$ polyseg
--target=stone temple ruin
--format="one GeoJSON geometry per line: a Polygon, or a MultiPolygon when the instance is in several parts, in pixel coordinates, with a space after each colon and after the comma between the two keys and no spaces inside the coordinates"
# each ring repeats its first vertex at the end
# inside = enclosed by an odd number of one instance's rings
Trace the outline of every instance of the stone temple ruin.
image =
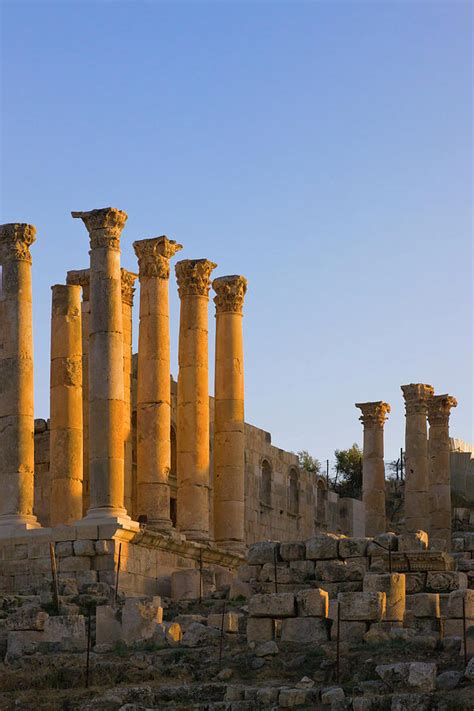
{"type": "MultiPolygon", "coordinates": [[[[67,272],[66,284],[52,286],[50,420],[34,420],[31,261],[30,248],[37,232],[32,225],[11,224],[0,226],[0,483],[0,646],[6,677],[0,688],[0,708],[9,709],[8,684],[15,685],[15,665],[27,656],[31,675],[39,674],[46,653],[54,669],[67,654],[76,673],[86,649],[88,662],[126,647],[138,659],[139,679],[157,685],[79,700],[74,708],[138,711],[153,708],[236,710],[294,707],[369,710],[472,709],[474,637],[474,516],[464,508],[462,531],[452,529],[450,411],[458,402],[424,384],[402,385],[406,409],[406,474],[403,525],[393,533],[387,520],[383,433],[390,405],[382,401],[357,403],[363,427],[363,500],[341,499],[328,489],[325,478],[299,469],[297,455],[273,447],[269,434],[245,422],[242,317],[247,281],[242,275],[222,276],[212,280],[216,310],[215,386],[212,398],[208,391],[208,300],[214,263],[206,259],[177,261],[176,272],[180,302],[178,383],[170,377],[169,262],[183,247],[165,236],[134,242],[139,274],[120,267],[120,237],[128,215],[113,207],[71,214],[83,221],[90,238],[90,268],[67,272]],[[174,673],[177,646],[189,656],[182,686],[165,686],[162,676],[174,673]],[[135,280],[140,284],[139,355],[132,355],[132,311],[135,280]],[[445,693],[455,691],[455,706],[447,706],[445,693]]],[[[113,658],[118,679],[136,683],[137,676],[113,658]]]]}

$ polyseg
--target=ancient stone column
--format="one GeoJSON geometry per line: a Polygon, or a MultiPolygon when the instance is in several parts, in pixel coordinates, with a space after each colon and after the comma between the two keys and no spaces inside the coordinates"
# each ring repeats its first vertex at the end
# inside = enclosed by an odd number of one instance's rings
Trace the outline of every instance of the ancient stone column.
{"type": "Polygon", "coordinates": [[[211,283],[216,295],[214,299],[216,306],[215,390],[214,419],[214,539],[221,547],[241,553],[245,548],[244,505],[245,491],[244,378],[243,330],[242,326],[244,297],[247,289],[247,280],[241,275],[219,277],[211,283]]]}
{"type": "Polygon", "coordinates": [[[123,337],[123,366],[124,388],[124,422],[123,426],[124,442],[124,505],[128,514],[132,516],[133,466],[132,417],[132,320],[134,285],[138,275],[123,268],[121,270],[123,337]]]}
{"type": "Polygon", "coordinates": [[[88,367],[89,337],[90,303],[90,291],[89,284],[90,280],[89,269],[67,271],[67,284],[81,286],[82,290],[81,320],[82,326],[82,403],[83,437],[83,512],[87,512],[90,504],[89,450],[89,390],[88,367]]]}
{"type": "Polygon", "coordinates": [[[6,224],[0,226],[0,265],[1,269],[0,290],[0,536],[7,536],[16,530],[40,527],[33,513],[34,483],[34,397],[32,319],[31,258],[29,247],[35,240],[36,228],[27,224],[6,224]]]}
{"type": "Polygon", "coordinates": [[[401,386],[405,400],[406,414],[405,461],[405,469],[406,473],[404,502],[405,506],[405,529],[408,533],[420,530],[429,531],[429,503],[428,499],[429,487],[428,449],[427,438],[427,406],[434,393],[433,386],[424,384],[410,384],[401,386]]]}
{"type": "Polygon", "coordinates": [[[171,445],[170,441],[171,419],[170,358],[169,309],[169,290],[170,258],[183,247],[165,236],[134,242],[134,249],[139,262],[140,302],[137,397],[137,511],[139,516],[146,516],[148,525],[158,529],[167,529],[171,527],[169,478],[171,463],[171,445]]]}
{"type": "Polygon", "coordinates": [[[84,212],[73,212],[71,216],[82,219],[90,235],[90,317],[89,340],[89,420],[90,474],[90,507],[85,521],[107,520],[130,523],[124,507],[124,428],[123,405],[124,393],[123,370],[123,329],[120,257],[120,236],[127,217],[126,213],[114,208],[105,208],[84,212]]]}
{"type": "Polygon", "coordinates": [[[194,260],[184,260],[177,263],[176,268],[179,295],[181,300],[179,342],[179,365],[177,419],[177,473],[178,499],[177,503],[178,527],[188,538],[195,540],[205,540],[209,539],[210,517],[209,486],[210,482],[209,409],[208,356],[208,296],[210,285],[210,274],[217,265],[206,259],[194,260]]]}
{"type": "Polygon", "coordinates": [[[384,436],[384,424],[390,411],[390,405],[382,401],[359,403],[354,405],[361,410],[362,414],[360,418],[364,426],[363,437],[363,498],[365,510],[365,536],[375,536],[386,531],[385,498],[384,436]]]}
{"type": "Polygon", "coordinates": [[[446,542],[446,550],[451,550],[451,485],[449,439],[449,420],[451,408],[457,407],[457,401],[454,397],[447,395],[436,395],[428,401],[429,441],[429,489],[430,539],[440,539],[446,542]]]}
{"type": "Polygon", "coordinates": [[[82,518],[83,509],[82,492],[83,469],[82,464],[83,451],[82,406],[82,343],[81,320],[81,287],[77,285],[54,285],[52,289],[51,359],[50,402],[50,473],[51,479],[50,526],[71,524],[82,518]]]}

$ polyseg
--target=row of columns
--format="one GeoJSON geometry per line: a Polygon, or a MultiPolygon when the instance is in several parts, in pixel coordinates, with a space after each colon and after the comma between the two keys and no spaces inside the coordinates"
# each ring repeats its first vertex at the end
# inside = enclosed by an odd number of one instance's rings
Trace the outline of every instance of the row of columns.
{"type": "MultiPolygon", "coordinates": [[[[90,237],[90,269],[67,272],[67,284],[52,287],[51,376],[51,525],[77,522],[86,510],[85,523],[109,520],[133,526],[129,514],[133,497],[131,412],[132,310],[135,275],[120,268],[120,236],[128,215],[112,207],[88,212],[72,212],[72,216],[83,220],[90,237]]],[[[30,244],[35,240],[35,228],[29,225],[5,225],[0,228],[0,263],[3,269],[3,294],[0,303],[0,451],[0,479],[5,494],[0,503],[0,530],[10,526],[37,527],[33,513],[34,435],[30,244]]],[[[137,514],[159,530],[170,528],[171,406],[168,284],[171,258],[182,246],[164,236],[133,243],[139,264],[140,312],[137,399],[137,514]]],[[[208,364],[208,297],[212,272],[216,265],[208,260],[183,260],[175,266],[181,304],[180,321],[177,430],[178,528],[193,540],[208,540],[211,535],[208,364]]],[[[247,282],[241,275],[214,279],[216,311],[214,538],[221,544],[240,551],[244,546],[244,425],[242,308],[247,282]]]]}
{"type": "MultiPolygon", "coordinates": [[[[405,512],[405,531],[412,532],[422,529],[428,532],[432,539],[442,539],[450,549],[451,533],[451,495],[449,437],[449,419],[451,408],[457,405],[456,399],[449,395],[435,395],[433,386],[424,384],[409,384],[401,387],[405,401],[406,417],[405,452],[405,468],[406,472],[404,498],[405,512]],[[427,434],[427,421],[430,425],[429,440],[427,434]]],[[[364,430],[363,453],[363,498],[365,509],[365,531],[368,536],[378,535],[386,530],[385,493],[384,440],[383,436],[384,424],[390,411],[390,405],[382,401],[355,404],[360,410],[364,430]]]]}

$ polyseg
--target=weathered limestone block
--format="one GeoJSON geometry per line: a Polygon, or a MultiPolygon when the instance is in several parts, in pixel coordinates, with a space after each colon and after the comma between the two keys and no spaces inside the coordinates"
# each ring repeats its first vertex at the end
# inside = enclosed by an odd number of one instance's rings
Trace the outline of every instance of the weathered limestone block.
{"type": "Polygon", "coordinates": [[[275,635],[275,627],[274,620],[270,618],[263,618],[249,617],[247,620],[247,642],[260,642],[273,640],[275,635]]]}
{"type": "Polygon", "coordinates": [[[157,596],[151,600],[136,598],[127,598],[122,610],[122,639],[127,644],[132,644],[137,641],[149,639],[153,636],[157,625],[163,621],[163,609],[161,606],[161,598],[157,596]]]}
{"type": "Polygon", "coordinates": [[[341,607],[341,611],[340,616],[342,620],[378,621],[385,618],[386,608],[386,594],[382,592],[364,592],[360,593],[339,593],[337,599],[341,607]]]}
{"type": "Polygon", "coordinates": [[[364,557],[359,557],[353,558],[346,559],[346,579],[349,581],[362,581],[367,572],[368,568],[368,558],[364,557]]]}
{"type": "Polygon", "coordinates": [[[376,557],[384,554],[389,550],[394,551],[398,551],[398,535],[392,532],[386,532],[373,537],[373,539],[369,541],[367,548],[367,555],[376,557]]]}
{"type": "Polygon", "coordinates": [[[282,621],[281,634],[281,638],[282,642],[296,642],[304,644],[317,643],[328,641],[328,628],[326,620],[313,617],[299,617],[297,618],[287,618],[282,621]]]}
{"type": "Polygon", "coordinates": [[[309,590],[302,590],[296,594],[297,613],[299,616],[308,617],[308,616],[326,618],[328,615],[329,597],[327,591],[320,589],[313,589],[309,590]]]}
{"type": "MultiPolygon", "coordinates": [[[[293,571],[289,568],[288,563],[277,563],[276,570],[277,582],[284,584],[296,582],[303,579],[301,575],[300,577],[297,572],[293,571]]],[[[275,567],[273,563],[268,563],[262,566],[259,577],[259,581],[263,583],[266,582],[275,582],[275,567]]]]}
{"type": "Polygon", "coordinates": [[[449,594],[448,603],[448,616],[452,618],[461,618],[463,615],[463,602],[464,600],[465,617],[474,619],[474,590],[470,589],[463,589],[461,590],[455,590],[449,594]]]}
{"type": "Polygon", "coordinates": [[[362,592],[362,581],[354,581],[338,582],[334,583],[322,581],[315,581],[314,584],[317,587],[323,589],[328,592],[330,599],[336,598],[339,593],[346,592],[351,592],[355,593],[362,592]]]}
{"type": "Polygon", "coordinates": [[[292,542],[288,543],[280,543],[280,557],[285,561],[295,561],[304,560],[306,553],[306,546],[304,542],[292,542]]]}
{"type": "Polygon", "coordinates": [[[31,630],[40,631],[44,630],[45,623],[49,616],[48,613],[42,610],[38,607],[31,607],[27,606],[22,608],[8,616],[5,621],[6,628],[12,631],[22,631],[31,630]]]}
{"type": "Polygon", "coordinates": [[[87,642],[86,633],[85,619],[83,615],[62,615],[58,616],[50,617],[45,621],[44,630],[44,641],[60,644],[63,651],[75,651],[80,652],[85,650],[87,642]]]}
{"type": "Polygon", "coordinates": [[[405,597],[406,593],[405,586],[405,575],[398,573],[375,574],[369,573],[364,576],[363,587],[363,592],[384,592],[386,595],[386,619],[392,621],[403,621],[405,610],[405,597]]]}
{"type": "Polygon", "coordinates": [[[365,537],[360,538],[341,538],[339,541],[339,556],[342,558],[349,558],[365,556],[367,555],[368,546],[372,539],[365,537]]]}
{"type": "Polygon", "coordinates": [[[240,615],[233,611],[229,611],[223,615],[218,613],[209,615],[207,619],[207,625],[210,627],[216,628],[228,633],[237,633],[239,630],[239,621],[240,615]]]}
{"type": "Polygon", "coordinates": [[[307,689],[298,689],[281,689],[278,696],[278,708],[292,708],[298,706],[307,706],[309,700],[313,695],[312,691],[307,689]]]}
{"type": "MultiPolygon", "coordinates": [[[[364,621],[340,621],[340,641],[353,643],[362,641],[368,630],[369,623],[364,621]]],[[[337,625],[336,621],[333,621],[331,627],[331,640],[333,641],[337,640],[337,625]]]]}
{"type": "Polygon", "coordinates": [[[277,560],[280,560],[279,551],[280,547],[280,543],[271,541],[265,541],[261,542],[258,542],[250,546],[247,553],[247,563],[250,565],[263,565],[266,563],[273,563],[276,555],[277,560]]]}
{"type": "Polygon", "coordinates": [[[406,595],[406,608],[417,618],[440,618],[440,606],[439,595],[434,593],[421,593],[413,595],[406,595]]]}
{"type": "Polygon", "coordinates": [[[418,572],[416,573],[405,573],[406,585],[406,594],[409,595],[415,594],[423,592],[426,588],[426,584],[427,572],[418,572]]]}
{"type": "Polygon", "coordinates": [[[400,534],[398,537],[398,551],[403,552],[408,552],[418,550],[428,550],[429,538],[427,531],[418,530],[415,532],[411,532],[400,534]]]}
{"type": "Polygon", "coordinates": [[[249,615],[252,617],[272,617],[276,618],[283,617],[293,617],[295,614],[295,596],[291,593],[274,593],[272,594],[258,594],[251,597],[249,601],[249,615]]]}
{"type": "Polygon", "coordinates": [[[215,577],[213,572],[206,569],[202,570],[202,582],[201,580],[200,571],[195,569],[174,571],[171,575],[171,596],[173,600],[188,599],[196,599],[215,591],[215,577]]]}
{"type": "MultiPolygon", "coordinates": [[[[463,626],[464,624],[462,618],[449,618],[444,621],[444,633],[445,637],[458,637],[463,638],[463,626]]],[[[466,631],[468,634],[470,630],[474,630],[474,616],[470,618],[466,618],[466,631]]]]}
{"type": "Polygon", "coordinates": [[[114,607],[110,605],[101,605],[96,608],[96,644],[100,645],[104,644],[109,645],[113,645],[121,639],[121,633],[122,629],[119,611],[114,607]]]}
{"type": "Polygon", "coordinates": [[[404,662],[394,664],[382,665],[376,666],[376,672],[384,682],[394,689],[408,687],[420,692],[430,692],[435,690],[436,683],[437,665],[433,663],[413,662],[404,662]]]}
{"type": "Polygon", "coordinates": [[[214,628],[209,628],[198,623],[192,623],[183,635],[181,642],[182,646],[191,648],[203,645],[216,644],[220,637],[220,631],[214,628]]]}
{"type": "Polygon", "coordinates": [[[237,579],[234,579],[230,587],[229,594],[229,599],[234,599],[243,598],[248,599],[254,592],[251,587],[249,583],[246,583],[237,579]]]}
{"type": "Polygon", "coordinates": [[[39,651],[39,646],[44,640],[44,631],[8,631],[6,661],[18,659],[26,655],[34,654],[39,651]]]}
{"type": "Polygon", "coordinates": [[[345,561],[337,560],[324,560],[322,561],[318,561],[315,566],[315,576],[317,580],[333,582],[341,582],[347,580],[347,565],[345,561]]]}
{"type": "Polygon", "coordinates": [[[178,646],[181,642],[183,634],[181,626],[175,622],[164,622],[157,624],[152,637],[153,643],[158,646],[169,646],[173,647],[178,646]]]}
{"type": "Polygon", "coordinates": [[[81,540],[77,540],[73,542],[74,554],[77,556],[86,556],[91,557],[96,555],[96,549],[94,541],[85,539],[81,540]]]}
{"type": "Polygon", "coordinates": [[[308,560],[295,560],[290,562],[290,569],[297,571],[302,575],[303,580],[307,580],[313,578],[315,574],[315,565],[314,561],[308,560]]]}
{"type": "Polygon", "coordinates": [[[312,560],[321,560],[337,558],[338,554],[338,546],[339,538],[333,534],[320,534],[306,541],[306,558],[312,560]]]}
{"type": "Polygon", "coordinates": [[[257,565],[252,565],[244,564],[239,567],[237,571],[237,578],[243,582],[248,582],[252,580],[258,580],[260,574],[261,566],[257,565]]]}
{"type": "Polygon", "coordinates": [[[467,588],[467,578],[466,574],[458,571],[429,571],[427,575],[426,586],[426,590],[429,592],[450,592],[457,589],[463,589],[467,588]]]}

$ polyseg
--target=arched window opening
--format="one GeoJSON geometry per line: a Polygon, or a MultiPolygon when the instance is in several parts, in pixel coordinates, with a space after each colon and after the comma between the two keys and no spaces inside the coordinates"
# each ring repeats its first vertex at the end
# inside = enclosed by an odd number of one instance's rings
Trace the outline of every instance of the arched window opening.
{"type": "Polygon", "coordinates": [[[268,506],[271,506],[272,500],[272,470],[271,465],[267,460],[263,460],[261,467],[261,487],[260,496],[261,502],[268,506]]]}

